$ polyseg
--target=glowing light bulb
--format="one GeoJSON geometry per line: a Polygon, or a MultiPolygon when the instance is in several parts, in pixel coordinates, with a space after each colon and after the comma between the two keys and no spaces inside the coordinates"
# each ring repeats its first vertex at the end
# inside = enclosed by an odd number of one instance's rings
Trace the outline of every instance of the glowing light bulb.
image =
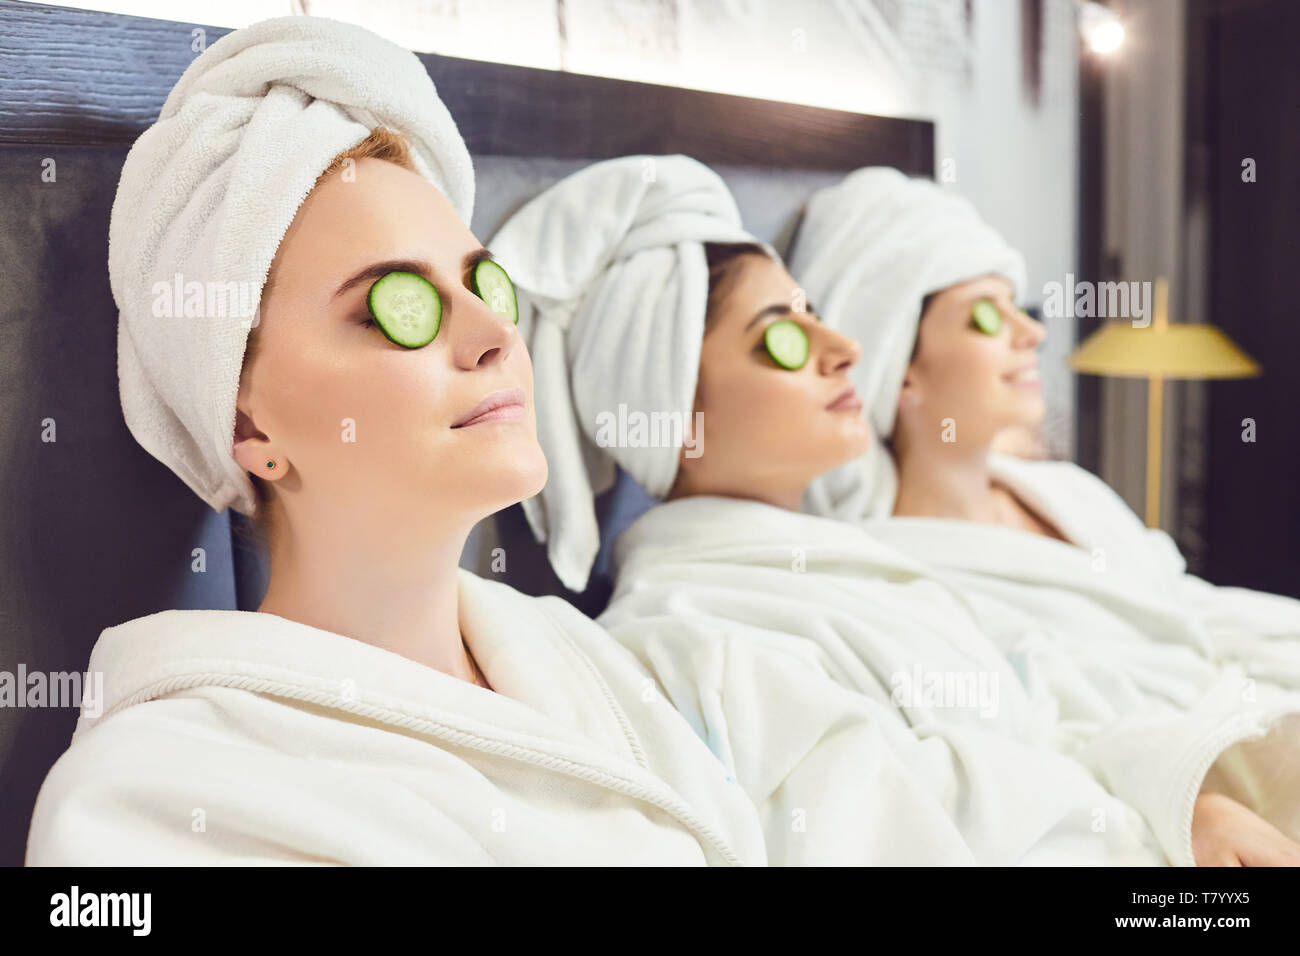
{"type": "Polygon", "coordinates": [[[1084,2],[1080,9],[1080,30],[1089,47],[1093,52],[1103,55],[1112,53],[1122,45],[1125,35],[1124,28],[1113,11],[1097,2],[1084,2]]]}

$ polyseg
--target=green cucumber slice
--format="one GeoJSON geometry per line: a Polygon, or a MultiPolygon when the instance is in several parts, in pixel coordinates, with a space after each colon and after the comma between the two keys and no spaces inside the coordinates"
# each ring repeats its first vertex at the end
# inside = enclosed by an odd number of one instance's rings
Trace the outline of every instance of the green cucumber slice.
{"type": "Polygon", "coordinates": [[[432,342],[439,330],[442,308],[439,294],[434,286],[422,276],[414,273],[394,271],[384,275],[371,286],[366,302],[370,313],[385,336],[396,344],[408,348],[419,348],[432,342]]]}
{"type": "Polygon", "coordinates": [[[518,309],[516,293],[512,281],[502,266],[493,260],[486,259],[479,262],[474,270],[473,279],[476,294],[496,313],[511,320],[514,324],[518,324],[518,309]]]}
{"type": "Polygon", "coordinates": [[[982,299],[975,303],[972,310],[972,315],[976,326],[984,333],[990,335],[997,335],[1000,331],[1002,323],[1002,315],[990,300],[982,299]]]}
{"type": "Polygon", "coordinates": [[[809,355],[809,341],[806,333],[798,323],[789,319],[781,319],[769,325],[764,332],[764,343],[771,357],[782,367],[789,370],[797,370],[805,364],[809,355]]]}

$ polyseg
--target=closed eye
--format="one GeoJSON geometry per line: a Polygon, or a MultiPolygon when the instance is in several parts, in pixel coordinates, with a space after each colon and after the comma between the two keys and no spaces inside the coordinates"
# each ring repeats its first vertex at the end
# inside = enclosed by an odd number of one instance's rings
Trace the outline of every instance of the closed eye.
{"type": "Polygon", "coordinates": [[[464,263],[463,280],[464,287],[477,295],[473,278],[475,270],[482,261],[494,259],[492,253],[485,248],[481,248],[468,256],[464,263]]]}
{"type": "Polygon", "coordinates": [[[757,341],[753,351],[757,353],[766,353],[767,349],[765,337],[765,333],[768,326],[769,326],[782,317],[778,315],[772,315],[769,321],[763,323],[757,330],[757,341]]]}

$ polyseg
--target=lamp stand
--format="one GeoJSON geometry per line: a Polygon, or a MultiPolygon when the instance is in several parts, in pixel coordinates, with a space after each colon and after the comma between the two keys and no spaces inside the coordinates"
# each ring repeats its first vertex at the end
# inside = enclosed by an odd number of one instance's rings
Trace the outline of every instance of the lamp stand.
{"type": "Polygon", "coordinates": [[[1158,528],[1160,520],[1160,487],[1161,483],[1162,431],[1164,376],[1152,374],[1148,379],[1147,454],[1146,497],[1146,525],[1150,528],[1158,528]]]}

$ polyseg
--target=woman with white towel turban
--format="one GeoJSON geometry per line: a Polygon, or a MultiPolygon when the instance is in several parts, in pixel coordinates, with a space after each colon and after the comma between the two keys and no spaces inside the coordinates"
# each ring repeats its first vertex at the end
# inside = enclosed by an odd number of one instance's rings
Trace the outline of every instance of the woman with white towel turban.
{"type": "MultiPolygon", "coordinates": [[[[1036,429],[1044,416],[1035,356],[1046,330],[1015,306],[1026,295],[1023,257],[981,219],[972,205],[949,190],[887,168],[866,168],[812,196],[791,257],[792,269],[829,324],[860,342],[867,358],[850,372],[878,441],[863,457],[811,485],[806,502],[812,512],[856,521],[865,518],[872,537],[925,566],[967,597],[984,630],[1032,683],[1054,688],[1066,718],[1079,722],[1104,720],[1108,714],[1197,706],[1219,674],[1234,673],[1246,702],[1278,687],[1300,690],[1300,601],[1236,588],[1216,588],[1190,574],[1170,536],[1145,527],[1116,494],[1097,478],[1069,462],[1025,461],[992,451],[1005,429],[1036,429]]],[[[1219,761],[1205,784],[1213,814],[1242,818],[1241,804],[1252,805],[1294,839],[1300,836],[1300,782],[1275,778],[1275,761],[1295,765],[1295,745],[1288,732],[1263,733],[1277,718],[1266,718],[1227,759],[1219,761]]]]}
{"type": "Polygon", "coordinates": [[[257,516],[270,529],[271,585],[258,612],[167,610],[105,629],[93,650],[89,671],[103,675],[103,697],[85,701],[74,738],[45,781],[33,815],[26,858],[30,864],[348,863],[353,864],[763,864],[766,854],[754,806],[680,716],[663,700],[642,696],[647,677],[633,656],[558,598],[534,599],[456,568],[474,522],[539,490],[547,472],[535,435],[531,364],[503,299],[475,294],[476,265],[486,254],[468,228],[475,185],[468,150],[417,57],[357,27],[312,17],[269,20],[223,37],[191,64],[127,158],[112,213],[109,254],[112,290],[120,311],[118,359],[123,412],[133,436],[211,506],[257,516]],[[427,285],[443,305],[431,340],[398,344],[380,320],[429,315],[427,285]],[[390,311],[370,314],[367,293],[392,272],[412,273],[390,311]],[[206,307],[203,290],[251,290],[255,312],[206,307]],[[181,318],[156,305],[173,280],[197,291],[181,318]]]}
{"type": "Polygon", "coordinates": [[[797,512],[801,494],[814,477],[862,453],[869,435],[855,408],[847,375],[860,355],[854,342],[818,323],[771,252],[744,234],[734,204],[718,176],[683,156],[614,159],[580,170],[527,204],[492,238],[493,248],[511,263],[539,382],[539,432],[552,472],[547,489],[524,507],[566,585],[583,588],[599,543],[592,494],[611,482],[616,463],[666,503],[650,508],[617,543],[615,596],[600,622],[641,657],[667,694],[760,806],[772,862],[961,862],[936,837],[954,829],[976,863],[1192,864],[1192,807],[1207,763],[1257,725],[1254,709],[1222,724],[1223,695],[1198,713],[1147,713],[1098,725],[1058,720],[1061,703],[1038,687],[1024,687],[1015,668],[978,629],[960,595],[848,523],[797,512]],[[811,356],[798,371],[785,370],[764,352],[765,324],[785,319],[802,326],[811,356]],[[616,411],[620,418],[680,422],[652,442],[607,427],[616,411]]]}

